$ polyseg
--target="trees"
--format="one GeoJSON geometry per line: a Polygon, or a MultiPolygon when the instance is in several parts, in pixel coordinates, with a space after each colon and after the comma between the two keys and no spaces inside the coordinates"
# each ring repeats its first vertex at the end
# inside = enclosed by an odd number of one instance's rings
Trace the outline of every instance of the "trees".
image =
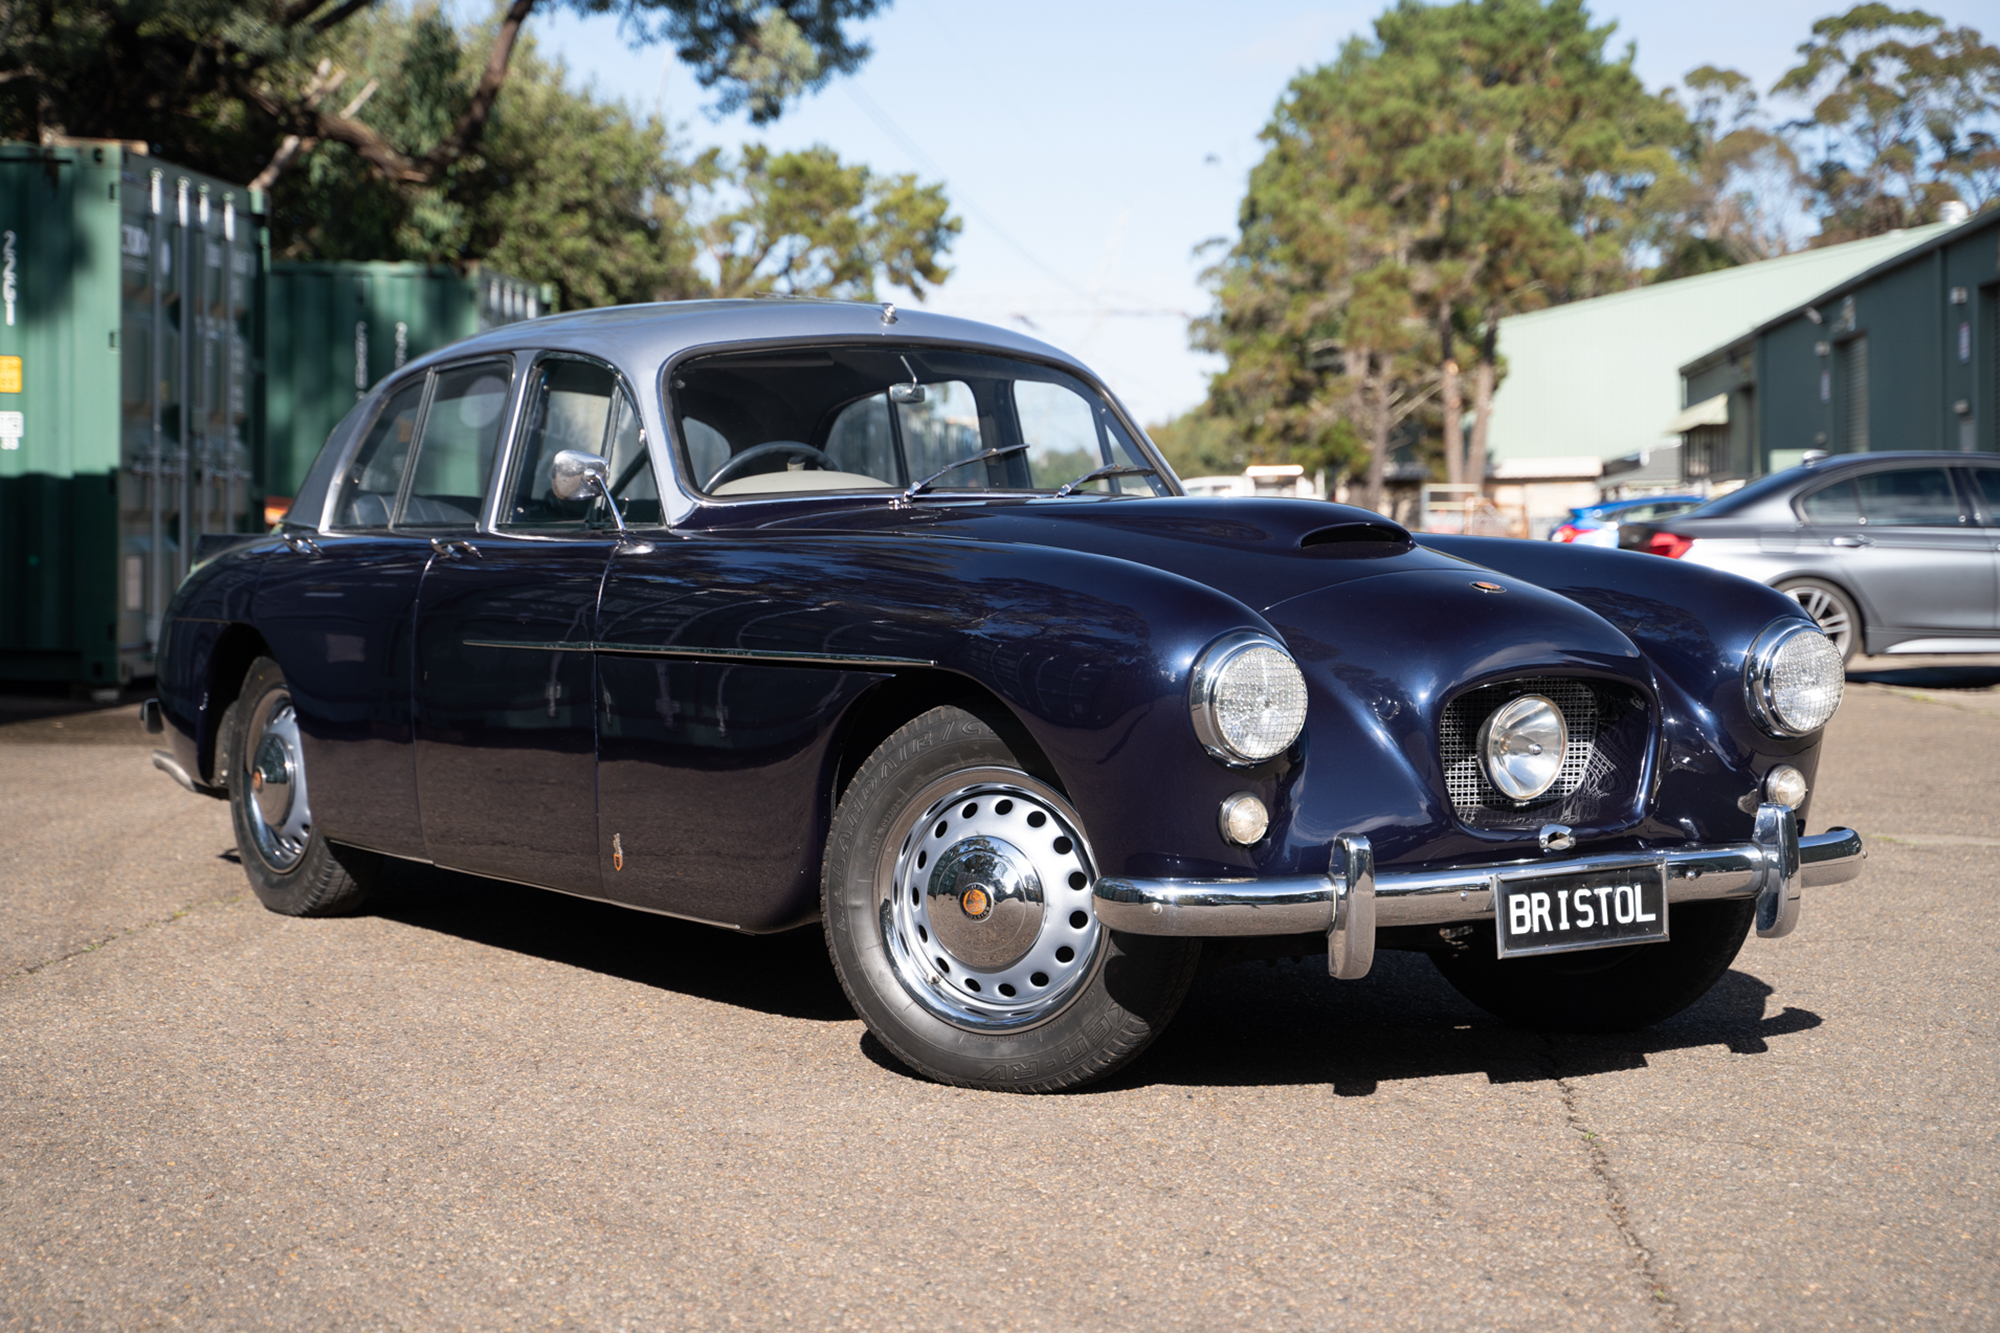
{"type": "Polygon", "coordinates": [[[376,0],[66,0],[61,4],[0,0],[0,137],[40,140],[46,135],[146,139],[168,157],[227,179],[247,181],[265,169],[288,140],[343,143],[385,180],[416,189],[439,186],[458,163],[479,150],[526,23],[539,7],[618,16],[634,42],[669,41],[725,112],[747,106],[756,124],[775,119],[788,101],[858,67],[871,52],[846,27],[878,10],[884,0],[506,0],[487,36],[487,54],[450,121],[435,126],[419,153],[398,144],[336,98],[338,71],[321,67],[358,17],[376,9],[376,0]]]}
{"type": "Polygon", "coordinates": [[[2000,199],[2000,51],[1969,27],[1950,28],[1937,15],[1865,2],[1813,24],[1811,38],[1799,47],[1800,62],[1784,74],[1772,91],[1809,103],[1809,115],[1790,126],[1808,158],[1804,178],[1812,209],[1822,220],[1816,244],[1834,243],[1937,220],[1944,205],[1958,199],[1977,211],[2000,199]]]}
{"type": "MultiPolygon", "coordinates": [[[[959,228],[940,187],[842,162],[829,148],[775,155],[754,146],[732,160],[713,152],[683,161],[661,124],[567,87],[565,70],[540,58],[529,36],[509,46],[508,78],[484,110],[477,142],[428,180],[381,169],[384,153],[403,163],[433,162],[480,102],[503,13],[483,28],[460,31],[435,7],[412,11],[385,7],[345,15],[300,50],[317,61],[305,82],[308,99],[366,128],[374,148],[305,133],[280,140],[277,156],[223,100],[202,104],[216,113],[205,129],[146,118],[106,123],[128,137],[151,126],[155,140],[177,135],[191,165],[235,162],[234,179],[246,179],[251,164],[282,156],[277,170],[265,169],[273,254],[286,259],[391,259],[437,263],[488,262],[525,279],[556,284],[564,307],[672,298],[776,292],[869,298],[882,277],[918,292],[945,279],[943,258],[959,228]]],[[[732,78],[743,97],[779,76],[751,71],[732,78]]],[[[188,11],[203,21],[226,26],[213,10],[188,11]]]]}
{"type": "Polygon", "coordinates": [[[1455,422],[1444,431],[1447,474],[1457,481],[1480,459],[1496,376],[1495,326],[1506,314],[1633,284],[1654,224],[1649,191],[1681,171],[1675,152],[1687,122],[1672,100],[1646,92],[1631,68],[1631,54],[1606,56],[1610,26],[1592,27],[1580,0],[1469,0],[1431,7],[1406,0],[1377,19],[1373,39],[1352,39],[1333,63],[1295,78],[1263,135],[1270,148],[1251,176],[1236,243],[1209,274],[1217,308],[1194,330],[1197,344],[1226,354],[1230,363],[1211,385],[1211,402],[1240,423],[1255,452],[1339,470],[1366,460],[1370,504],[1379,506],[1382,470],[1398,425],[1441,395],[1448,417],[1458,412],[1460,364],[1473,363],[1472,439],[1463,446],[1455,422]]]}

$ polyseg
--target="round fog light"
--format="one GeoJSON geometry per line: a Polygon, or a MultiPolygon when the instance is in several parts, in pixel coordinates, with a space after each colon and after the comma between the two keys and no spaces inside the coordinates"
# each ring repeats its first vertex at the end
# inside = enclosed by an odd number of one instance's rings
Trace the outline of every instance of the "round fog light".
{"type": "Polygon", "coordinates": [[[1766,801],[1798,809],[1808,794],[1808,785],[1802,773],[1791,765],[1778,765],[1767,773],[1764,784],[1766,801]]]}
{"type": "Polygon", "coordinates": [[[1234,844],[1248,846],[1260,841],[1268,829],[1269,819],[1266,807],[1257,796],[1247,792],[1231,795],[1221,804],[1219,815],[1220,830],[1225,840],[1234,844]]]}

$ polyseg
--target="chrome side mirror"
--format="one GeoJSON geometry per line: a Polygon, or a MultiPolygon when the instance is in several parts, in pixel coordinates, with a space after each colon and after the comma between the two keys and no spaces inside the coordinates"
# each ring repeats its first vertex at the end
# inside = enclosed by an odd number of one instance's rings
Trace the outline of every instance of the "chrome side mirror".
{"type": "Polygon", "coordinates": [[[593,495],[603,496],[608,494],[609,464],[603,457],[581,450],[565,450],[557,453],[552,461],[550,472],[551,489],[556,497],[565,501],[593,495]]]}
{"type": "Polygon", "coordinates": [[[621,535],[629,532],[609,488],[609,464],[603,457],[582,450],[562,450],[553,457],[550,470],[551,490],[556,497],[565,501],[583,497],[599,498],[609,509],[617,529],[621,535]]]}

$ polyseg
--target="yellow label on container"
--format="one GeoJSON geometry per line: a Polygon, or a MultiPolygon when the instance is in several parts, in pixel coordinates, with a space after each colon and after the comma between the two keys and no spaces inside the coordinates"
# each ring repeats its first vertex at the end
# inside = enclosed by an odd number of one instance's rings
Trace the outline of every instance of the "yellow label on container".
{"type": "Polygon", "coordinates": [[[18,356],[0,356],[0,393],[23,393],[23,367],[22,358],[18,356]]]}

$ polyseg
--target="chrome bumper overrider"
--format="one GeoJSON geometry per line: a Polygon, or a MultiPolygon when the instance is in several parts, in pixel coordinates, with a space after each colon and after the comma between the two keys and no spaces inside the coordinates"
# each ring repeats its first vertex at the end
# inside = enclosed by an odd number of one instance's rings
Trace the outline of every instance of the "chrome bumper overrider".
{"type": "Polygon", "coordinates": [[[1099,918],[1109,928],[1136,934],[1194,937],[1327,933],[1331,974],[1348,979],[1364,976],[1371,967],[1377,926],[1428,925],[1492,919],[1495,885],[1502,879],[1659,865],[1665,874],[1670,902],[1736,898],[1757,898],[1757,933],[1770,939],[1788,934],[1797,924],[1801,889],[1847,882],[1859,876],[1865,853],[1860,835],[1843,827],[1800,839],[1790,807],[1768,804],[1759,807],[1751,842],[1644,852],[1544,858],[1431,871],[1377,873],[1367,838],[1341,838],[1334,871],[1325,875],[1262,879],[1171,880],[1101,879],[1093,889],[1099,918]]]}

